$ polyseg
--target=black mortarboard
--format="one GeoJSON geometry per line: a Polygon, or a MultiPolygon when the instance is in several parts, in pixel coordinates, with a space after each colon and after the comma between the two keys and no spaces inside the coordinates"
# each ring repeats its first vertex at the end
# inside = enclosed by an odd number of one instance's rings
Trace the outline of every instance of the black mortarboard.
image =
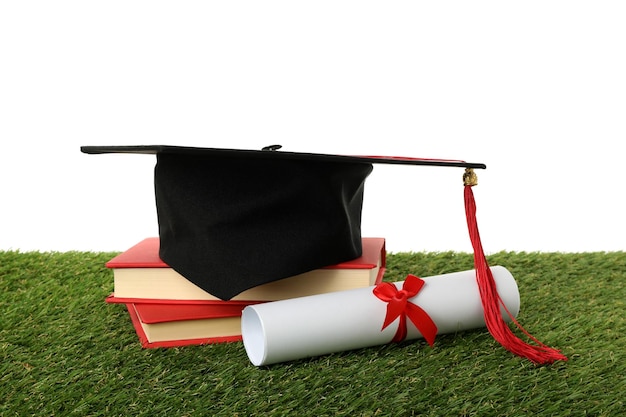
{"type": "Polygon", "coordinates": [[[206,291],[222,299],[229,299],[249,288],[326,266],[350,260],[361,255],[361,217],[364,183],[374,163],[479,168],[485,168],[484,164],[450,160],[386,157],[329,155],[278,151],[279,146],[268,147],[259,151],[154,145],[150,146],[83,146],[80,151],[88,154],[121,153],[156,154],[155,189],[159,230],[161,259],[187,279],[206,291]]]}

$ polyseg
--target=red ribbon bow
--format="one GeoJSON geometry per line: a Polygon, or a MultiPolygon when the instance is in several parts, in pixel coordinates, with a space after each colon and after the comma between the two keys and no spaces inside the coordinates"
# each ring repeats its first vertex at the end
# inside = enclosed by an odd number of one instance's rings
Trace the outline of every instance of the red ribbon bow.
{"type": "Polygon", "coordinates": [[[408,299],[414,297],[421,290],[425,283],[425,281],[418,277],[413,275],[408,275],[400,291],[394,284],[387,282],[383,282],[377,285],[373,290],[374,295],[383,301],[387,302],[387,313],[381,331],[383,330],[397,318],[400,318],[399,326],[391,342],[399,342],[405,339],[407,334],[406,319],[408,317],[432,348],[437,332],[436,325],[427,313],[420,307],[408,301],[408,299]]]}

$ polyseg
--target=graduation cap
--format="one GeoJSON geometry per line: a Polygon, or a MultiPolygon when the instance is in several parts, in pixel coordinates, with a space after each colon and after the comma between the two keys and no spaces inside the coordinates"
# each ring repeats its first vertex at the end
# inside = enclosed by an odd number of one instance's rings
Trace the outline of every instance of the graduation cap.
{"type": "MultiPolygon", "coordinates": [[[[365,180],[373,169],[373,164],[389,164],[464,168],[466,208],[477,268],[477,278],[485,308],[487,326],[496,339],[508,329],[501,317],[497,292],[481,247],[473,212],[475,208],[471,187],[476,184],[473,169],[485,169],[485,164],[453,160],[374,156],[356,156],[285,152],[276,145],[257,150],[246,150],[150,145],[146,146],[83,146],[80,151],[90,154],[120,153],[157,155],[154,182],[159,230],[161,259],[187,279],[212,295],[227,300],[249,288],[359,257],[361,253],[361,214],[365,180]]],[[[510,334],[500,340],[503,345],[511,344],[510,334]]]]}
{"type": "Polygon", "coordinates": [[[222,299],[229,299],[249,288],[323,267],[354,259],[361,255],[361,214],[365,180],[372,171],[374,163],[485,168],[484,164],[468,163],[461,161],[387,157],[330,155],[279,151],[277,145],[258,150],[242,150],[155,145],[151,146],[85,146],[80,149],[89,154],[115,153],[156,154],[154,183],[159,230],[161,259],[187,279],[211,294],[222,299]]]}

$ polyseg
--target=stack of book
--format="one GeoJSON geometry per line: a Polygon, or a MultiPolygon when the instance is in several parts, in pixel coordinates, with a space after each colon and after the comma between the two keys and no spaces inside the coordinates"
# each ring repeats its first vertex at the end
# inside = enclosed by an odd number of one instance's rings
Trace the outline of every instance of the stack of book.
{"type": "Polygon", "coordinates": [[[246,305],[371,286],[382,281],[386,265],[385,238],[363,238],[363,255],[354,260],[326,267],[252,288],[227,301],[221,300],[198,287],[171,268],[159,258],[159,238],[147,238],[107,262],[106,266],[113,271],[114,283],[114,292],[105,300],[109,303],[120,303],[126,306],[133,325],[143,348],[165,347],[241,341],[241,314],[246,305]]]}

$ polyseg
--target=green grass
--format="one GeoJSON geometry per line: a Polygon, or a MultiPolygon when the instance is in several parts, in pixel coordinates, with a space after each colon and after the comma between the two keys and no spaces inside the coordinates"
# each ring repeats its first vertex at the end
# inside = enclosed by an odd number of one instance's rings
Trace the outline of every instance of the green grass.
{"type": "MultiPolygon", "coordinates": [[[[166,349],[141,349],[124,306],[104,304],[104,298],[112,291],[112,273],[102,266],[114,253],[23,253],[10,251],[0,253],[0,416],[44,415],[49,416],[212,416],[284,415],[313,416],[436,416],[573,415],[613,416],[623,414],[626,385],[626,315],[623,308],[626,297],[626,253],[497,253],[489,256],[490,264],[507,266],[517,280],[523,302],[518,320],[540,340],[563,351],[570,361],[539,367],[502,349],[485,329],[438,337],[432,349],[422,339],[259,368],[250,364],[241,343],[166,349]]],[[[403,280],[407,273],[425,276],[473,268],[471,254],[449,253],[390,253],[386,280],[403,280]]]]}

